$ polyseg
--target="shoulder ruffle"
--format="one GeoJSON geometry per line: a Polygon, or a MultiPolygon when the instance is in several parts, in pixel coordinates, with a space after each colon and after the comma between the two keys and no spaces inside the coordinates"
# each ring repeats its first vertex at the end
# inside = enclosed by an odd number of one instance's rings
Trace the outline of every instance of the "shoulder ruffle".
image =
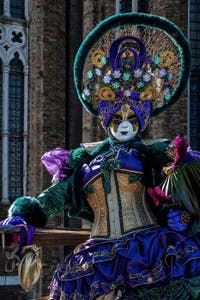
{"type": "Polygon", "coordinates": [[[62,148],[56,148],[45,153],[41,158],[41,160],[43,164],[46,168],[49,174],[52,175],[53,175],[52,182],[53,183],[55,183],[69,176],[70,170],[69,163],[70,153],[71,151],[66,150],[62,148]]]}

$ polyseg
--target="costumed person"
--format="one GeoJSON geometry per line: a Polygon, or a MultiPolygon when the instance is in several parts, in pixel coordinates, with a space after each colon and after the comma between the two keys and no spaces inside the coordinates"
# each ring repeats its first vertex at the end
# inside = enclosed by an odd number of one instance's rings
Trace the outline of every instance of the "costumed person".
{"type": "Polygon", "coordinates": [[[81,218],[93,222],[90,239],[77,247],[59,266],[50,285],[49,299],[83,300],[122,299],[200,299],[200,236],[198,230],[200,211],[198,197],[200,190],[199,178],[200,172],[200,153],[192,150],[180,135],[171,143],[167,140],[142,140],[141,135],[147,126],[151,117],[166,109],[179,98],[186,85],[190,70],[190,51],[188,43],[183,34],[173,23],[159,16],[135,13],[127,13],[113,16],[101,22],[84,40],[77,54],[74,65],[75,86],[79,97],[84,107],[91,113],[99,118],[103,127],[109,135],[104,142],[84,144],[79,148],[69,151],[58,148],[44,154],[42,161],[53,178],[54,184],[36,198],[20,197],[10,207],[7,223],[19,216],[28,224],[34,226],[44,226],[50,217],[54,216],[64,209],[68,210],[69,216],[81,218]]]}

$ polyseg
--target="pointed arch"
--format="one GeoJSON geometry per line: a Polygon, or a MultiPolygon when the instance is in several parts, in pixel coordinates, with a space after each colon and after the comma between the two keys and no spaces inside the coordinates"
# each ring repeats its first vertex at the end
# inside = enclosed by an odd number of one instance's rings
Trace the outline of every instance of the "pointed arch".
{"type": "Polygon", "coordinates": [[[10,48],[7,53],[7,64],[11,64],[9,63],[11,62],[14,57],[15,59],[15,57],[17,53],[18,57],[22,63],[24,67],[25,66],[27,65],[27,61],[25,57],[25,53],[23,52],[24,51],[18,48],[10,48]]]}

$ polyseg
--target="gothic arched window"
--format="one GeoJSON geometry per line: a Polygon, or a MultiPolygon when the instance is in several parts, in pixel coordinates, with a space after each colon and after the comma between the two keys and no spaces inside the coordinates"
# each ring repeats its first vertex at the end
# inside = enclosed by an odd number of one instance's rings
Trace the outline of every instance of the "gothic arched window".
{"type": "Polygon", "coordinates": [[[16,52],[13,58],[10,63],[9,88],[9,98],[8,125],[9,139],[8,160],[9,164],[8,168],[9,180],[9,198],[12,202],[16,197],[23,195],[23,138],[24,116],[24,80],[23,65],[21,61],[17,52],[16,52]]]}
{"type": "Polygon", "coordinates": [[[13,18],[24,19],[25,15],[25,5],[24,0],[10,0],[10,13],[13,18]]]}

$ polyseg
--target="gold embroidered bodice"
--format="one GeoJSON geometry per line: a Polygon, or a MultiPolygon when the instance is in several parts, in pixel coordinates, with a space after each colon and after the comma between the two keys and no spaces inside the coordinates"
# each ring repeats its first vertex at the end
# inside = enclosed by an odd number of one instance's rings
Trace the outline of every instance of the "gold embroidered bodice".
{"type": "Polygon", "coordinates": [[[156,219],[149,206],[145,196],[145,188],[141,181],[137,180],[131,183],[129,179],[130,172],[119,170],[112,170],[110,173],[110,192],[106,194],[104,187],[104,178],[102,172],[98,175],[84,187],[86,194],[86,198],[94,213],[94,221],[91,234],[91,237],[102,238],[118,238],[141,227],[157,225],[156,219]],[[92,185],[92,192],[87,192],[88,184],[92,185]]]}

